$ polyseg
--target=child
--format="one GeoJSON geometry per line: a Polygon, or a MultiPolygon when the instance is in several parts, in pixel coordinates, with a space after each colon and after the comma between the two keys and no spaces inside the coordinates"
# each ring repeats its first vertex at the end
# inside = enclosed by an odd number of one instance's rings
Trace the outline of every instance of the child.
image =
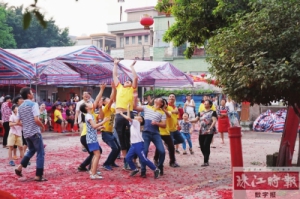
{"type": "Polygon", "coordinates": [[[67,121],[62,117],[62,112],[61,112],[62,107],[59,103],[58,105],[57,103],[56,108],[54,112],[54,122],[60,125],[61,125],[62,129],[63,134],[65,132],[66,132],[67,121]]]}
{"type": "Polygon", "coordinates": [[[7,141],[7,146],[9,146],[8,157],[9,155],[9,165],[14,166],[15,166],[15,164],[12,158],[12,152],[14,148],[14,145],[18,146],[20,152],[20,156],[22,159],[24,155],[22,139],[22,128],[20,123],[18,123],[18,118],[17,113],[18,115],[18,109],[17,105],[13,105],[12,108],[12,114],[9,119],[9,123],[10,129],[7,141]]]}
{"type": "Polygon", "coordinates": [[[103,129],[103,123],[105,123],[110,118],[104,118],[104,120],[100,123],[96,124],[95,121],[93,114],[92,116],[93,104],[91,103],[83,103],[80,107],[80,111],[85,114],[85,119],[87,130],[86,140],[89,151],[93,152],[94,154],[91,165],[90,179],[94,180],[98,179],[102,179],[103,177],[98,174],[101,174],[97,172],[97,167],[99,163],[100,157],[100,149],[99,151],[100,146],[98,141],[97,138],[97,129],[103,129]]]}
{"type": "Polygon", "coordinates": [[[190,148],[189,149],[191,154],[195,154],[194,153],[192,149],[192,144],[190,135],[191,127],[192,126],[190,122],[189,121],[189,117],[188,113],[184,113],[182,117],[183,117],[183,120],[178,124],[180,124],[182,136],[183,136],[185,141],[182,144],[182,146],[184,150],[183,155],[186,155],[187,154],[186,147],[186,140],[188,143],[190,148]]]}
{"type": "Polygon", "coordinates": [[[140,116],[135,116],[133,120],[130,117],[130,104],[128,104],[127,109],[127,116],[122,113],[120,113],[122,116],[130,122],[130,136],[131,146],[125,158],[127,163],[128,163],[132,171],[130,175],[131,176],[132,176],[136,175],[139,171],[133,161],[134,156],[137,155],[142,163],[146,164],[150,169],[154,171],[154,178],[156,179],[159,177],[160,171],[149,159],[147,159],[144,153],[144,141],[142,137],[142,134],[140,130],[140,126],[145,124],[144,123],[144,118],[140,116]]]}

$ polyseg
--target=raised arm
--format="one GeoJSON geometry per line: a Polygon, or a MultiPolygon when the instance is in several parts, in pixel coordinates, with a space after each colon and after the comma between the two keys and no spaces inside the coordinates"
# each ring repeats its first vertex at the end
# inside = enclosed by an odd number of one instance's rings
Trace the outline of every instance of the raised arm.
{"type": "Polygon", "coordinates": [[[130,67],[133,75],[133,82],[132,86],[133,88],[137,88],[138,86],[138,77],[136,72],[134,68],[134,66],[136,62],[136,59],[131,65],[130,67]]]}
{"type": "Polygon", "coordinates": [[[127,109],[127,115],[126,115],[121,112],[120,113],[124,118],[131,122],[132,120],[130,116],[130,104],[128,104],[127,109]]]}
{"type": "Polygon", "coordinates": [[[133,108],[135,111],[142,112],[143,111],[143,107],[141,106],[136,105],[138,104],[137,101],[138,103],[137,99],[138,97],[137,93],[134,93],[134,99],[133,108]]]}
{"type": "Polygon", "coordinates": [[[94,102],[93,107],[95,109],[96,109],[99,103],[99,102],[101,99],[106,86],[106,84],[100,84],[99,87],[100,89],[98,94],[94,102]]]}
{"type": "Polygon", "coordinates": [[[110,96],[110,100],[108,104],[107,104],[109,108],[110,108],[112,104],[116,99],[116,93],[117,93],[115,84],[114,83],[114,82],[111,83],[112,91],[110,96]]]}
{"type": "Polygon", "coordinates": [[[115,85],[118,85],[119,82],[117,68],[118,70],[118,63],[121,61],[117,59],[114,60],[113,76],[113,80],[115,85]]]}

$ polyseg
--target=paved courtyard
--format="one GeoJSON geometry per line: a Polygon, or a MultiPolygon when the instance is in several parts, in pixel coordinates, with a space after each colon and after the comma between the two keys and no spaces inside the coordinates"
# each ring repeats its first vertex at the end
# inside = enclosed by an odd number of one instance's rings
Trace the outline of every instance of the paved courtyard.
{"type": "MultiPolygon", "coordinates": [[[[23,170],[24,177],[18,178],[14,173],[14,167],[8,165],[7,154],[7,149],[3,148],[0,149],[1,160],[0,175],[0,184],[1,190],[8,191],[18,198],[22,199],[45,198],[51,198],[62,199],[68,198],[81,199],[106,198],[110,199],[149,198],[183,198],[192,199],[197,198],[201,199],[210,198],[232,198],[232,183],[230,163],[229,140],[225,133],[225,144],[221,144],[219,135],[215,136],[213,146],[217,147],[211,149],[210,167],[201,167],[203,160],[197,139],[198,136],[196,132],[192,136],[193,147],[196,154],[192,155],[182,155],[182,149],[180,154],[176,154],[177,162],[182,167],[176,168],[172,168],[168,166],[169,157],[166,154],[165,167],[165,174],[158,179],[153,179],[153,174],[148,168],[146,180],[138,175],[134,177],[129,177],[129,172],[121,169],[122,167],[114,169],[113,171],[105,171],[101,167],[110,150],[106,144],[101,140],[101,135],[97,136],[103,149],[103,154],[100,160],[99,168],[103,174],[104,180],[90,180],[88,174],[84,172],[78,172],[76,168],[87,155],[87,153],[81,151],[81,147],[78,134],[64,133],[66,134],[47,132],[42,134],[46,145],[45,166],[45,177],[50,181],[44,182],[36,182],[32,180],[35,174],[35,157],[31,160],[32,164],[23,170]]],[[[266,155],[278,151],[281,137],[281,133],[245,132],[242,138],[244,166],[249,167],[265,167],[266,163],[266,155]]],[[[155,148],[153,144],[150,146],[149,159],[152,159],[155,148]]],[[[122,166],[123,159],[117,159],[116,163],[122,166]]],[[[293,162],[296,162],[297,149],[293,158],[293,162]]],[[[298,142],[295,148],[298,149],[298,142]]],[[[16,163],[20,163],[19,159],[16,163]]]]}

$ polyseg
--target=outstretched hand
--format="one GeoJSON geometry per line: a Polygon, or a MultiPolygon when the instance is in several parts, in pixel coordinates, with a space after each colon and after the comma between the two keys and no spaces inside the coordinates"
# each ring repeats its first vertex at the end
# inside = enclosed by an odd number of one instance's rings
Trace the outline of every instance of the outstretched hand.
{"type": "Polygon", "coordinates": [[[135,59],[131,65],[132,66],[134,66],[136,64],[136,60],[135,59]]]}
{"type": "Polygon", "coordinates": [[[106,85],[107,84],[103,83],[99,85],[101,89],[103,89],[104,90],[106,86],[106,85]]]}
{"type": "Polygon", "coordinates": [[[114,62],[114,64],[118,64],[120,61],[121,60],[115,59],[114,62]]]}

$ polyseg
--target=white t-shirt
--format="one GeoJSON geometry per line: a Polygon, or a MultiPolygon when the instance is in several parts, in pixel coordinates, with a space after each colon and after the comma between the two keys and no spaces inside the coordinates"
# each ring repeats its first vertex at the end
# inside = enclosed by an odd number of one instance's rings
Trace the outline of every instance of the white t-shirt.
{"type": "Polygon", "coordinates": [[[78,123],[79,125],[82,121],[82,117],[81,116],[82,112],[80,110],[80,106],[84,103],[86,102],[84,100],[80,100],[82,101],[77,102],[76,107],[76,112],[79,111],[78,119],[78,123]]]}
{"type": "MultiPolygon", "coordinates": [[[[10,129],[9,133],[11,133],[18,136],[22,136],[22,126],[16,125],[15,126],[11,126],[10,129]]],[[[9,119],[9,123],[10,122],[16,123],[19,119],[19,117],[13,113],[12,114],[9,119]]]]}
{"type": "Polygon", "coordinates": [[[225,107],[226,105],[229,109],[229,112],[234,112],[235,111],[234,107],[234,103],[232,101],[230,102],[226,102],[225,107]]]}
{"type": "MultiPolygon", "coordinates": [[[[186,112],[190,114],[190,113],[194,113],[194,107],[188,106],[186,106],[186,112]]],[[[194,102],[192,98],[189,103],[187,100],[186,103],[188,105],[194,105],[193,102],[194,102]]]]}
{"type": "Polygon", "coordinates": [[[131,144],[142,142],[144,142],[143,137],[142,139],[142,134],[140,130],[140,122],[134,119],[133,118],[130,128],[130,138],[131,144]]]}

